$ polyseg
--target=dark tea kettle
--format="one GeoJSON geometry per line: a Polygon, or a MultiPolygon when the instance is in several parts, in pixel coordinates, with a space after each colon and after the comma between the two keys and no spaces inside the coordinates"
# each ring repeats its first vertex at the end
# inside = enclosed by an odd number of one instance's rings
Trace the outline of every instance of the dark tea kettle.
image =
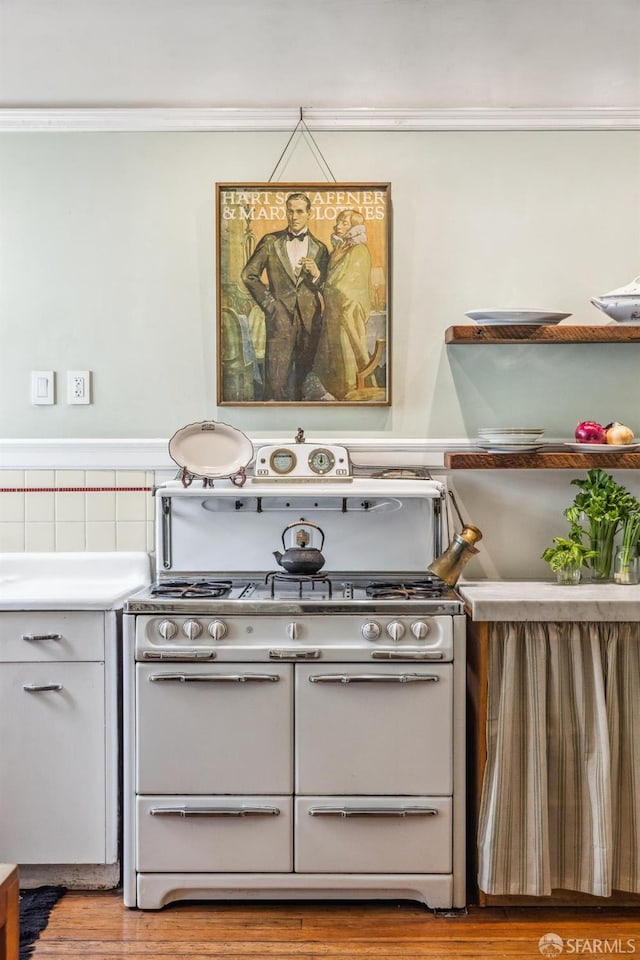
{"type": "Polygon", "coordinates": [[[291,523],[284,529],[282,536],[283,547],[285,552],[275,551],[273,554],[278,564],[291,574],[311,575],[317,573],[326,562],[320,550],[324,544],[325,534],[317,524],[302,519],[291,523]],[[320,549],[310,545],[312,537],[308,527],[318,531],[321,537],[320,549]],[[289,531],[296,531],[289,536],[295,545],[287,547],[286,536],[289,531]]]}

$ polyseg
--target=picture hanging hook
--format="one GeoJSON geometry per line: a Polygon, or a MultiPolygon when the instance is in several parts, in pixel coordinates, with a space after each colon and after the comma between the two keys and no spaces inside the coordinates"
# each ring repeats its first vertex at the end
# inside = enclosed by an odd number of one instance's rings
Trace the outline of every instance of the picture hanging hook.
{"type": "Polygon", "coordinates": [[[307,141],[311,151],[326,177],[335,183],[336,179],[324,156],[304,119],[304,109],[301,105],[299,108],[299,119],[290,136],[267,182],[272,182],[277,171],[283,161],[296,134],[299,130],[307,141]]]}

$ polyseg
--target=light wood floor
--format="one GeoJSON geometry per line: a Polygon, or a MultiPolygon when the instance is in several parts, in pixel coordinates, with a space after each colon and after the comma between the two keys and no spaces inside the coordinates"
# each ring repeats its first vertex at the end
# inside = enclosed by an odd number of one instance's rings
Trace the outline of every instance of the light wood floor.
{"type": "Polygon", "coordinates": [[[538,942],[543,935],[552,931],[566,941],[560,960],[572,954],[640,955],[640,911],[620,908],[472,907],[465,916],[440,916],[414,903],[277,903],[263,904],[177,903],[157,912],[125,909],[119,891],[102,893],[68,892],[52,911],[49,923],[37,944],[33,960],[118,960],[209,960],[216,957],[226,960],[316,960],[427,960],[525,958],[541,958],[538,942]]]}

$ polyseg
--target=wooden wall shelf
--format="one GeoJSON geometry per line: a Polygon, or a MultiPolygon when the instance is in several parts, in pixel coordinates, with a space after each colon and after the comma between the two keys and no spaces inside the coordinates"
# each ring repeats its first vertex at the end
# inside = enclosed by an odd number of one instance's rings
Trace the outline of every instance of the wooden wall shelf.
{"type": "Polygon", "coordinates": [[[571,469],[585,470],[593,468],[614,469],[640,469],[640,452],[584,453],[575,452],[545,451],[540,450],[535,452],[525,453],[495,453],[480,451],[449,452],[444,454],[444,466],[449,469],[571,469]]]}
{"type": "Polygon", "coordinates": [[[452,326],[445,331],[445,344],[495,344],[531,343],[546,344],[607,343],[640,343],[640,324],[612,324],[587,326],[567,325],[484,325],[480,324],[452,326]]]}

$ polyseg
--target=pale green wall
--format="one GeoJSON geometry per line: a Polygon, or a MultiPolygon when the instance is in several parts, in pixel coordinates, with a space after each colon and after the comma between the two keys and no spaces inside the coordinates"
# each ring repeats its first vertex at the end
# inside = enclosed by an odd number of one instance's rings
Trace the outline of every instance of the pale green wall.
{"type": "MultiPolygon", "coordinates": [[[[486,306],[539,307],[573,313],[572,323],[599,323],[605,320],[588,299],[625,283],[640,272],[640,132],[594,132],[319,133],[315,136],[338,182],[391,182],[393,206],[392,309],[393,403],[390,408],[305,408],[303,422],[308,432],[397,437],[472,437],[478,425],[499,423],[541,425],[550,436],[569,436],[579,419],[624,420],[640,433],[640,346],[605,346],[444,348],[444,329],[465,320],[465,310],[486,306]]],[[[283,133],[22,134],[0,136],[0,437],[168,437],[182,424],[205,418],[223,419],[251,433],[288,434],[301,420],[300,410],[284,408],[216,408],[214,199],[216,181],[266,181],[288,138],[283,133]],[[30,370],[51,369],[58,371],[58,403],[52,407],[30,405],[30,370]],[[66,370],[92,369],[95,402],[89,407],[66,405],[66,370]]],[[[324,177],[302,139],[281,178],[316,182],[324,177]]]]}

